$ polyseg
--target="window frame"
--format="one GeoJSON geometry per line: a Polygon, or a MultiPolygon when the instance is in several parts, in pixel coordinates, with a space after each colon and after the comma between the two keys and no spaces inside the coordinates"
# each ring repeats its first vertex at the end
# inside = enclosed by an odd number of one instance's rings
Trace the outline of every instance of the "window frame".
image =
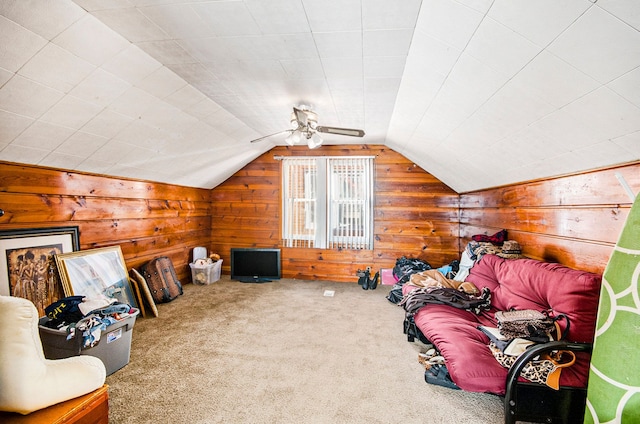
{"type": "Polygon", "coordinates": [[[294,156],[277,158],[283,161],[282,170],[282,244],[286,247],[299,247],[335,249],[368,250],[373,249],[375,165],[374,156],[294,156]],[[303,198],[307,205],[314,204],[315,231],[311,234],[306,232],[313,223],[307,212],[303,218],[299,217],[299,210],[292,207],[303,198]],[[302,181],[305,186],[313,184],[310,177],[315,175],[316,182],[312,190],[316,191],[315,200],[308,196],[307,187],[303,187],[302,197],[289,196],[295,181],[302,181]],[[345,226],[348,230],[335,235],[337,221],[347,219],[344,214],[352,214],[356,226],[345,226]],[[294,222],[304,220],[305,232],[296,234],[294,222]],[[291,174],[307,166],[308,170],[302,170],[303,176],[291,174]],[[336,185],[342,185],[336,198],[336,185]],[[335,172],[340,167],[345,168],[342,176],[340,171],[335,172]]]}

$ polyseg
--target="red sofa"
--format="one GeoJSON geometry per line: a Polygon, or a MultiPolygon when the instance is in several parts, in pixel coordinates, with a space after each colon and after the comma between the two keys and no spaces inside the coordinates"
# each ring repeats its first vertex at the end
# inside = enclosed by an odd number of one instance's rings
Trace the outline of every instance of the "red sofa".
{"type": "MultiPolygon", "coordinates": [[[[494,255],[485,255],[472,268],[466,280],[473,283],[480,289],[487,287],[491,292],[491,309],[482,315],[444,305],[428,304],[417,311],[414,317],[415,323],[429,341],[435,345],[445,359],[447,368],[454,383],[463,390],[504,395],[508,371],[498,363],[488,348],[489,338],[476,327],[480,325],[497,326],[491,320],[497,310],[519,309],[552,310],[554,315],[562,313],[568,316],[570,324],[567,341],[593,343],[601,280],[600,275],[576,270],[557,264],[528,259],[504,259],[494,255]]],[[[576,364],[563,370],[560,379],[560,386],[586,387],[589,367],[589,352],[576,352],[576,364]]],[[[404,294],[416,288],[406,283],[403,287],[404,294]]]]}

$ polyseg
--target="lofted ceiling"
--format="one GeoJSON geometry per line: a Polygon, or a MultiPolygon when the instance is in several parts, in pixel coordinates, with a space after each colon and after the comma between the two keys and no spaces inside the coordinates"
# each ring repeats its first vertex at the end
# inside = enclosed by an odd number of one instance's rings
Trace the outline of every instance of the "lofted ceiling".
{"type": "Polygon", "coordinates": [[[206,188],[215,187],[255,158],[284,141],[282,134],[252,144],[250,140],[288,129],[292,106],[305,104],[317,112],[319,125],[364,129],[365,138],[322,134],[326,144],[383,144],[395,149],[457,191],[462,192],[640,160],[640,2],[636,0],[23,0],[0,0],[0,160],[206,188]]]}

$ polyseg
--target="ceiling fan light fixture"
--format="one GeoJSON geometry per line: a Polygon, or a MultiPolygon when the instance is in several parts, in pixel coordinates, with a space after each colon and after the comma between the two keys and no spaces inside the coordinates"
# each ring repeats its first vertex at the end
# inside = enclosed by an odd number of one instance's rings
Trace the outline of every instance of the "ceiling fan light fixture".
{"type": "Polygon", "coordinates": [[[302,133],[298,130],[294,130],[296,131],[291,132],[291,134],[285,138],[285,142],[289,145],[292,146],[299,143],[300,142],[302,138],[302,133]]]}
{"type": "Polygon", "coordinates": [[[309,149],[314,149],[322,145],[323,141],[322,137],[318,134],[314,132],[308,139],[307,142],[309,149]]]}
{"type": "Polygon", "coordinates": [[[317,115],[316,113],[309,110],[310,111],[305,111],[307,118],[307,123],[308,127],[314,130],[317,128],[317,115]]]}
{"type": "Polygon", "coordinates": [[[295,112],[293,112],[290,117],[290,123],[291,129],[296,130],[298,129],[300,125],[299,123],[296,115],[295,112]]]}
{"type": "Polygon", "coordinates": [[[327,127],[318,125],[318,115],[307,106],[303,105],[298,107],[294,106],[293,111],[290,116],[290,129],[266,136],[260,137],[251,141],[251,143],[256,142],[288,131],[289,135],[284,140],[287,145],[292,146],[302,143],[305,138],[309,148],[313,149],[323,145],[323,140],[319,133],[327,133],[346,136],[363,137],[365,134],[363,130],[350,128],[327,127]]]}

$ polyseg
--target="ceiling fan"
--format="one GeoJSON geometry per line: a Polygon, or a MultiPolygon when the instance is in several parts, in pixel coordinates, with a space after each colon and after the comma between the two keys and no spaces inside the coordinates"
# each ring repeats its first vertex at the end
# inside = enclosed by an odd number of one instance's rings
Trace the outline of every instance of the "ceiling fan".
{"type": "Polygon", "coordinates": [[[305,106],[294,107],[290,117],[291,129],[282,131],[255,139],[250,142],[253,143],[279,134],[290,133],[285,140],[287,144],[292,146],[306,139],[309,149],[318,148],[323,142],[323,138],[317,133],[323,133],[359,137],[363,137],[365,134],[363,130],[357,129],[317,126],[317,114],[305,106]]]}

